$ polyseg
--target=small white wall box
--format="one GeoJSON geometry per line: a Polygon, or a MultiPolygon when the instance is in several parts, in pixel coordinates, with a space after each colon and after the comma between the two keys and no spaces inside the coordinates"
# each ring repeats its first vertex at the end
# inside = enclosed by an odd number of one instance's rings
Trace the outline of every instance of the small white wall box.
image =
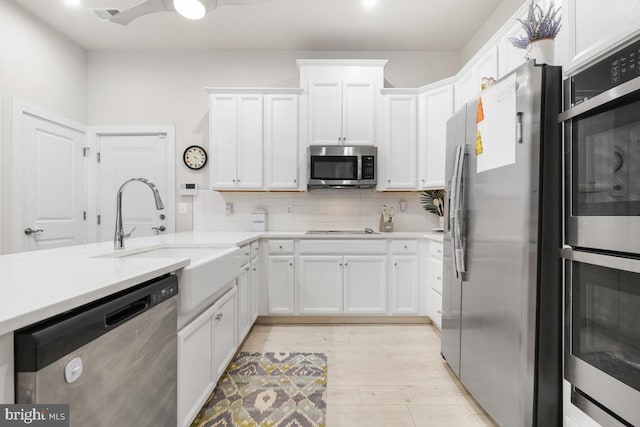
{"type": "Polygon", "coordinates": [[[193,183],[184,183],[179,185],[179,195],[186,196],[195,196],[197,195],[197,191],[198,189],[197,184],[193,183]]]}
{"type": "Polygon", "coordinates": [[[259,232],[263,232],[267,230],[267,211],[261,208],[257,209],[251,213],[251,231],[259,232]]]}

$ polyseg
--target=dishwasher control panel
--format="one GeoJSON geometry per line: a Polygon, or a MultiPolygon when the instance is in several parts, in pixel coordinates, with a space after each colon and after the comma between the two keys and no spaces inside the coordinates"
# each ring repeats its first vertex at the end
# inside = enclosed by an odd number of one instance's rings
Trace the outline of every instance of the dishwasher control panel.
{"type": "Polygon", "coordinates": [[[178,293],[178,285],[176,281],[170,284],[156,290],[150,295],[151,299],[151,305],[156,305],[164,301],[177,295],[178,293]]]}

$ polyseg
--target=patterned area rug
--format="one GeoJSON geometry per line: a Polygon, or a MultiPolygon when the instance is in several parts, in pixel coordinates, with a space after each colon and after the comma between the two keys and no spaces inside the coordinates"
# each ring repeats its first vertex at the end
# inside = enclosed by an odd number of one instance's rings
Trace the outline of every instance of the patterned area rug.
{"type": "Polygon", "coordinates": [[[221,378],[216,388],[194,421],[191,427],[324,427],[326,412],[327,357],[321,353],[252,353],[242,352],[237,355],[221,378]]]}

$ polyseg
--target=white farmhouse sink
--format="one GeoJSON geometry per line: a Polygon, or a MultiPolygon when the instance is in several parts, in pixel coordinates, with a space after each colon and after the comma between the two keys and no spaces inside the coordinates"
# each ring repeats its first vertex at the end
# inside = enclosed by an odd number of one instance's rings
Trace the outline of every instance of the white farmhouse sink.
{"type": "Polygon", "coordinates": [[[241,258],[241,251],[239,247],[221,248],[195,247],[162,247],[138,252],[122,254],[112,254],[113,257],[142,258],[190,258],[191,263],[176,273],[179,280],[179,314],[187,314],[208,300],[212,296],[216,294],[237,277],[240,268],[241,258]]]}

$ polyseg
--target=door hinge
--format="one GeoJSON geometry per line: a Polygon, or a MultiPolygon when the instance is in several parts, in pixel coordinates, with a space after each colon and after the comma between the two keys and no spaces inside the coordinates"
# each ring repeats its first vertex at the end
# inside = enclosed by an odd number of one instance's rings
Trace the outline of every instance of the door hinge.
{"type": "Polygon", "coordinates": [[[101,223],[101,215],[97,215],[97,225],[100,225],[101,223]]]}
{"type": "Polygon", "coordinates": [[[100,163],[101,159],[101,153],[99,152],[97,152],[97,162],[100,163]]]}
{"type": "Polygon", "coordinates": [[[87,212],[85,211],[83,211],[83,220],[86,221],[87,219],[87,212]]]}
{"type": "Polygon", "coordinates": [[[88,153],[90,149],[89,147],[83,147],[83,157],[87,157],[88,155],[88,153]]]}

